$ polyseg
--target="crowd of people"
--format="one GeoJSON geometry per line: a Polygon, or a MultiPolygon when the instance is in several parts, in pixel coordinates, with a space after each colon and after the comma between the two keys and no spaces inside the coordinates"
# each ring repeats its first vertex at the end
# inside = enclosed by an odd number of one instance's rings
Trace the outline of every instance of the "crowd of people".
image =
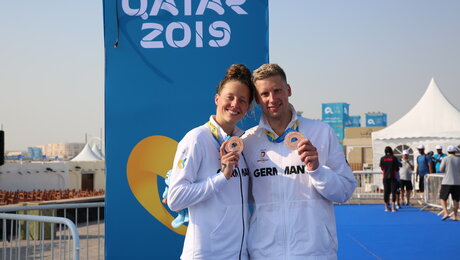
{"type": "Polygon", "coordinates": [[[451,145],[447,147],[447,154],[443,153],[443,148],[440,144],[436,146],[436,155],[432,152],[425,153],[425,146],[422,144],[416,147],[419,154],[416,158],[416,167],[414,167],[414,162],[409,159],[410,154],[410,150],[403,150],[401,160],[394,155],[393,150],[390,146],[385,147],[385,154],[380,161],[380,166],[382,170],[383,176],[384,195],[385,211],[397,212],[401,207],[401,202],[405,205],[410,205],[411,194],[414,190],[414,186],[412,182],[412,176],[415,172],[416,180],[419,185],[419,191],[424,193],[425,187],[425,175],[432,173],[437,173],[444,174],[440,190],[439,197],[443,211],[443,215],[442,220],[448,219],[449,215],[447,207],[447,200],[450,194],[453,201],[453,216],[450,218],[455,221],[458,220],[457,213],[459,207],[460,193],[460,157],[455,155],[458,151],[457,147],[451,145]],[[391,204],[390,201],[390,194],[391,196],[391,204]]]}

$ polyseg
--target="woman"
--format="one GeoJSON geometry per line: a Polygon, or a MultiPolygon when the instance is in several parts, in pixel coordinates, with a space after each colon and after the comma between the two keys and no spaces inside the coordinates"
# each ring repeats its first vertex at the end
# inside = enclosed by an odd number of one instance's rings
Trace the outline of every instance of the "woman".
{"type": "Polygon", "coordinates": [[[254,86],[251,79],[251,72],[243,65],[232,65],[227,71],[225,78],[219,83],[216,96],[215,94],[216,114],[211,116],[208,122],[188,132],[180,142],[175,156],[168,194],[168,206],[175,211],[185,208],[189,208],[189,223],[186,235],[181,259],[247,259],[246,242],[248,219],[247,203],[248,187],[248,170],[243,156],[236,152],[226,151],[225,147],[230,136],[240,136],[244,133],[236,125],[248,111],[254,95],[254,86]]]}

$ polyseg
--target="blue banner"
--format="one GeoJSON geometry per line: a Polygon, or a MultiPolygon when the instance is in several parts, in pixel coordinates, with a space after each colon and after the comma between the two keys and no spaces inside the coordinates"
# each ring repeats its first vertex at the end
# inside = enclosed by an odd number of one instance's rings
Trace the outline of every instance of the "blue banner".
{"type": "MultiPolygon", "coordinates": [[[[215,113],[214,97],[217,85],[231,64],[244,64],[252,70],[268,61],[268,0],[249,1],[241,0],[186,0],[182,1],[166,0],[122,0],[114,1],[104,0],[104,27],[106,67],[105,76],[106,181],[105,240],[106,259],[180,259],[186,226],[172,228],[171,223],[177,215],[161,202],[166,174],[171,168],[178,141],[190,130],[208,121],[210,115],[215,113]]],[[[253,112],[240,126],[245,129],[257,124],[258,114],[253,112]]]]}
{"type": "Polygon", "coordinates": [[[361,127],[361,116],[349,116],[345,126],[348,127],[361,127]]]}
{"type": "Polygon", "coordinates": [[[338,142],[342,142],[344,138],[344,128],[343,124],[341,124],[329,123],[329,124],[332,128],[336,134],[337,138],[340,141],[338,142]]]}
{"type": "Polygon", "coordinates": [[[349,104],[345,103],[325,103],[323,104],[322,105],[322,121],[324,121],[330,123],[339,123],[344,125],[348,119],[349,111],[349,104]]]}
{"type": "Polygon", "coordinates": [[[384,113],[379,113],[377,114],[366,114],[366,127],[386,127],[387,125],[387,115],[384,113]]]}
{"type": "Polygon", "coordinates": [[[33,160],[40,160],[42,157],[42,149],[38,147],[28,147],[28,156],[33,160]]]}

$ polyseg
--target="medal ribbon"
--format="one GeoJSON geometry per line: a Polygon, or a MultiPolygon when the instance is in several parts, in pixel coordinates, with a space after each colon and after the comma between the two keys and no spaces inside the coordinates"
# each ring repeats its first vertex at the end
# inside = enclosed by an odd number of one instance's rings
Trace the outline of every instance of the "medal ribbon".
{"type": "Polygon", "coordinates": [[[275,143],[280,143],[284,141],[286,135],[291,132],[297,132],[299,131],[298,126],[298,120],[296,120],[294,124],[291,127],[284,131],[282,135],[275,139],[275,137],[274,133],[270,132],[271,131],[266,130],[266,135],[268,140],[275,143]]]}
{"type": "MultiPolygon", "coordinates": [[[[219,148],[221,146],[221,142],[219,140],[219,131],[217,127],[209,121],[205,124],[207,124],[214,138],[217,142],[219,144],[219,148]]],[[[223,141],[222,143],[230,139],[230,136],[227,136],[223,141]]]]}

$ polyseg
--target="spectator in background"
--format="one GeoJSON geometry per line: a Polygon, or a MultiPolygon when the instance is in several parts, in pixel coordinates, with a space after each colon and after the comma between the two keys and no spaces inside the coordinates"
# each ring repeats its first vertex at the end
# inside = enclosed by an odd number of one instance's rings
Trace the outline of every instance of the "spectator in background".
{"type": "Polygon", "coordinates": [[[401,193],[400,199],[403,203],[405,205],[410,205],[410,201],[411,191],[413,190],[412,179],[412,175],[414,168],[413,162],[409,159],[409,154],[410,154],[408,150],[404,150],[403,153],[401,161],[400,177],[401,193]],[[406,195],[406,203],[404,203],[404,195],[406,195]]]}
{"type": "Polygon", "coordinates": [[[436,172],[435,169],[435,163],[433,159],[434,153],[433,151],[429,151],[428,153],[427,151],[427,155],[430,157],[430,161],[429,163],[431,166],[432,171],[430,171],[430,173],[434,173],[436,172]]]}
{"type": "Polygon", "coordinates": [[[396,212],[397,211],[395,203],[396,203],[396,194],[398,187],[398,175],[399,169],[401,165],[397,158],[393,155],[393,151],[391,147],[387,146],[385,149],[385,156],[381,157],[380,164],[382,171],[383,175],[384,197],[385,207],[385,211],[390,211],[389,200],[390,192],[392,195],[392,199],[391,212],[396,212]]]}
{"type": "Polygon", "coordinates": [[[442,220],[445,220],[449,216],[447,208],[447,200],[450,193],[453,201],[453,217],[450,218],[455,221],[459,220],[458,219],[457,212],[459,207],[460,193],[460,157],[456,156],[457,148],[451,145],[447,147],[448,156],[442,160],[440,167],[441,170],[446,172],[442,182],[440,193],[441,204],[443,209],[443,215],[442,220]]]}
{"type": "Polygon", "coordinates": [[[435,171],[434,170],[431,163],[432,159],[429,155],[425,154],[424,150],[425,148],[423,144],[422,144],[417,147],[417,148],[420,154],[417,158],[417,165],[416,172],[419,183],[419,191],[424,192],[424,176],[427,174],[432,173],[435,171]]]}
{"type": "MultiPolygon", "coordinates": [[[[401,208],[400,198],[401,190],[401,185],[399,171],[397,173],[397,177],[396,182],[397,180],[396,187],[396,208],[399,209],[401,208]]],[[[398,161],[399,163],[399,160],[398,161]]]]}
{"type": "Polygon", "coordinates": [[[435,164],[435,172],[438,173],[444,173],[444,172],[440,170],[440,167],[442,159],[448,155],[442,152],[442,147],[441,145],[437,145],[436,148],[437,152],[438,153],[433,156],[433,161],[435,164]]]}

